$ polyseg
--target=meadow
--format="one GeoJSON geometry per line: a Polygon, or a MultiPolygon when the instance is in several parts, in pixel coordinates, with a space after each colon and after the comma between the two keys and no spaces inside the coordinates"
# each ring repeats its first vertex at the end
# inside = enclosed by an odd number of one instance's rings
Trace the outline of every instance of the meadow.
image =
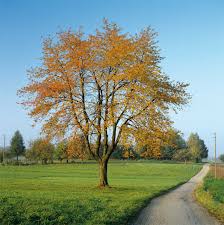
{"type": "Polygon", "coordinates": [[[186,181],[200,170],[201,165],[139,162],[132,162],[124,161],[122,162],[113,162],[109,164],[109,181],[112,188],[101,189],[97,188],[98,178],[98,169],[97,164],[62,164],[44,165],[22,166],[0,166],[0,224],[4,225],[8,224],[12,225],[17,224],[25,225],[40,224],[51,225],[55,224],[98,225],[104,225],[129,224],[142,207],[144,207],[152,198],[173,187],[186,181]]]}
{"type": "Polygon", "coordinates": [[[209,175],[204,179],[204,182],[202,186],[197,189],[195,193],[197,198],[200,203],[219,219],[224,222],[224,165],[218,165],[216,175],[217,173],[217,179],[215,179],[215,170],[214,166],[211,166],[209,175]]]}

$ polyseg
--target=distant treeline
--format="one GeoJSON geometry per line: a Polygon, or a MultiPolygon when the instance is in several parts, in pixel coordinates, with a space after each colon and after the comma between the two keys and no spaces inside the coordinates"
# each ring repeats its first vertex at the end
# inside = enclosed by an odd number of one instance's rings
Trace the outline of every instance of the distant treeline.
{"type": "MultiPolygon", "coordinates": [[[[20,132],[16,131],[10,142],[10,146],[3,150],[3,148],[0,148],[0,162],[4,161],[9,163],[14,162],[24,161],[32,163],[43,163],[41,164],[53,163],[54,161],[67,162],[71,162],[77,159],[85,160],[92,159],[91,155],[89,155],[84,142],[84,139],[80,136],[74,138],[69,140],[64,140],[57,143],[52,143],[48,140],[43,138],[39,138],[30,142],[27,148],[25,148],[23,138],[20,132]]],[[[135,146],[118,145],[116,149],[113,153],[111,157],[114,159],[132,160],[145,159],[172,160],[177,161],[189,161],[200,162],[204,158],[208,158],[208,150],[204,142],[197,133],[191,133],[189,137],[185,142],[184,138],[178,133],[175,133],[168,144],[161,146],[154,147],[149,146],[145,146],[139,149],[135,146]]]]}

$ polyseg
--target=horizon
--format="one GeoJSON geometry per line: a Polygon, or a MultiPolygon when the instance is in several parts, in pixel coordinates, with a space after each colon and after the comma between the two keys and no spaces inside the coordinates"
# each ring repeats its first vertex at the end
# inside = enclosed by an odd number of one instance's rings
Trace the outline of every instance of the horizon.
{"type": "Polygon", "coordinates": [[[199,1],[195,4],[192,0],[187,2],[174,0],[169,2],[152,0],[148,1],[120,1],[116,0],[105,3],[101,0],[92,2],[86,1],[78,2],[67,0],[66,5],[61,1],[46,1],[31,2],[24,0],[17,2],[0,1],[0,23],[2,30],[0,41],[1,54],[0,81],[2,85],[0,92],[0,101],[4,107],[0,114],[0,147],[3,143],[2,137],[4,133],[7,138],[7,144],[16,130],[20,130],[26,142],[39,136],[40,125],[34,128],[32,126],[33,121],[27,116],[27,112],[17,103],[19,100],[16,94],[17,90],[26,84],[27,80],[26,69],[39,64],[41,55],[42,38],[54,34],[61,29],[71,28],[76,31],[82,25],[84,33],[91,33],[102,24],[102,19],[106,18],[122,27],[123,31],[133,34],[148,26],[152,27],[158,34],[158,45],[161,50],[161,56],[166,58],[162,61],[162,70],[174,80],[190,83],[189,91],[192,95],[191,103],[176,115],[172,112],[171,117],[174,122],[174,127],[184,133],[185,140],[191,132],[197,132],[204,141],[209,149],[209,155],[213,156],[213,134],[217,131],[217,145],[218,155],[224,152],[224,132],[221,120],[224,109],[221,102],[224,91],[222,85],[224,81],[222,60],[224,56],[223,30],[224,18],[222,11],[224,7],[224,2],[220,1],[209,2],[199,1]],[[95,11],[91,10],[94,6],[95,11]]]}

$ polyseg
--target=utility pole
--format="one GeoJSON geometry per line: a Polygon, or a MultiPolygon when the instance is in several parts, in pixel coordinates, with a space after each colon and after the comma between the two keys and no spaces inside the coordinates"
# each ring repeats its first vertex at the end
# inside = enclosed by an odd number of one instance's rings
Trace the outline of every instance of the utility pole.
{"type": "Polygon", "coordinates": [[[214,133],[214,141],[215,141],[214,145],[214,149],[215,163],[215,180],[217,177],[217,156],[216,152],[217,148],[217,142],[216,144],[217,140],[216,133],[214,133]]]}

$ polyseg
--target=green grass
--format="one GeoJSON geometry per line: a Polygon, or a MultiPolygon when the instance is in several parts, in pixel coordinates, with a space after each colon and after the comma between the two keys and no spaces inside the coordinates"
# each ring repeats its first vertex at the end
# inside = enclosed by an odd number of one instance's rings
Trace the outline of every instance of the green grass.
{"type": "Polygon", "coordinates": [[[168,189],[186,181],[196,173],[202,167],[198,165],[170,164],[153,163],[141,162],[137,163],[127,162],[119,162],[109,164],[109,180],[112,187],[102,190],[97,188],[98,178],[98,169],[96,164],[89,164],[51,165],[43,166],[39,165],[33,166],[0,166],[0,225],[10,224],[34,225],[43,224],[48,225],[59,224],[94,225],[92,224],[103,225],[128,224],[128,221],[153,197],[168,189]]]}
{"type": "Polygon", "coordinates": [[[210,175],[205,178],[203,185],[198,188],[195,193],[197,200],[213,214],[219,219],[224,222],[224,179],[216,179],[212,176],[210,175]]]}
{"type": "Polygon", "coordinates": [[[208,192],[212,195],[214,200],[221,203],[224,203],[224,179],[214,179],[214,177],[210,176],[209,176],[205,179],[204,186],[204,190],[208,192]]]}

